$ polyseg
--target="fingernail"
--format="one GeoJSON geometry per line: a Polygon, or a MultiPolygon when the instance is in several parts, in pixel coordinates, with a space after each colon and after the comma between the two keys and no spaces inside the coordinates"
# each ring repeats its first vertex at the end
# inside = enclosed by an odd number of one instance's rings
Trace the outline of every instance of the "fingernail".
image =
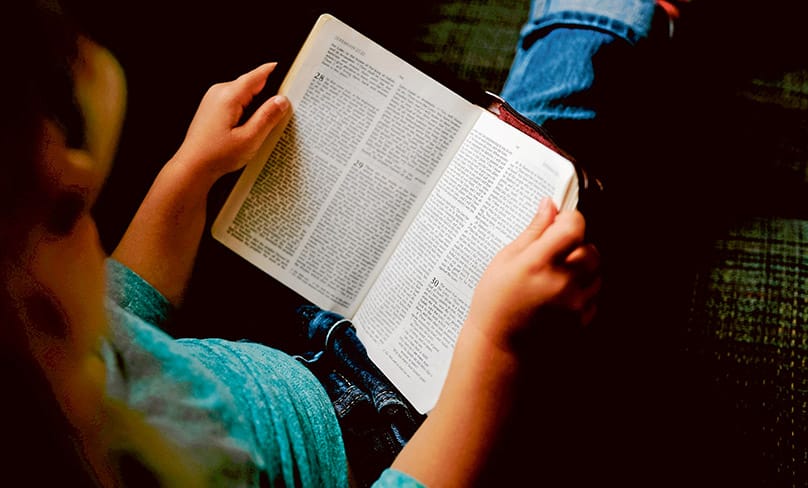
{"type": "Polygon", "coordinates": [[[289,100],[286,96],[282,95],[276,95],[274,98],[274,103],[281,111],[285,111],[289,108],[290,104],[289,100]]]}

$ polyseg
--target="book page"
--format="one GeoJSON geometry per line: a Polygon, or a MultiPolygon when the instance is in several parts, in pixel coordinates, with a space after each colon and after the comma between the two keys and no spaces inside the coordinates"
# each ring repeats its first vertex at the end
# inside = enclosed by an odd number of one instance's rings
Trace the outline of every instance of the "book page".
{"type": "Polygon", "coordinates": [[[466,316],[473,291],[483,272],[495,254],[518,235],[530,222],[542,197],[550,195],[558,207],[573,208],[577,202],[577,179],[573,165],[566,159],[486,111],[482,115],[471,131],[366,298],[354,319],[354,324],[372,359],[421,413],[429,411],[436,402],[447,372],[455,342],[466,316]]]}
{"type": "Polygon", "coordinates": [[[335,18],[325,15],[320,18],[279,90],[291,100],[292,113],[288,120],[273,131],[258,158],[247,166],[213,226],[214,237],[275,278],[319,306],[351,317],[385,259],[477,117],[477,108],[335,18]]]}

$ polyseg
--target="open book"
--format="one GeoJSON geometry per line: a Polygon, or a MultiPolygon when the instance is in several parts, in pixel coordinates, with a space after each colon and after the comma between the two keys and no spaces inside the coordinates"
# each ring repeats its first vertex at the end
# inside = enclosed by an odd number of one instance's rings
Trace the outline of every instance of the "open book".
{"type": "Polygon", "coordinates": [[[474,287],[492,257],[527,226],[543,196],[550,195],[560,209],[576,207],[581,177],[569,159],[550,147],[540,134],[526,134],[530,124],[494,97],[491,108],[474,105],[330,15],[320,16],[278,91],[291,100],[292,112],[270,135],[256,158],[247,165],[214,223],[214,238],[316,305],[339,313],[352,320],[371,358],[419,412],[428,412],[435,404],[447,372],[454,345],[467,312],[474,287]]]}

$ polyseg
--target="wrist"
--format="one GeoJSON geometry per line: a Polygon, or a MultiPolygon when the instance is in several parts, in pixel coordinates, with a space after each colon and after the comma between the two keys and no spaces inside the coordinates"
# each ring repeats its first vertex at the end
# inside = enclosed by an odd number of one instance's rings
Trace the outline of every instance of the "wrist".
{"type": "Polygon", "coordinates": [[[484,328],[468,319],[462,328],[456,346],[456,350],[462,350],[469,356],[485,358],[485,367],[491,367],[505,374],[513,374],[518,370],[521,359],[516,349],[510,346],[506,340],[493,336],[484,328]]]}
{"type": "Polygon", "coordinates": [[[527,338],[518,339],[517,336],[522,335],[520,331],[525,327],[511,323],[501,315],[490,315],[470,314],[463,326],[458,342],[462,338],[464,343],[469,343],[468,347],[480,351],[486,351],[495,358],[506,363],[518,364],[522,361],[529,344],[525,343],[527,338]]]}
{"type": "MultiPolygon", "coordinates": [[[[441,397],[473,399],[472,403],[481,408],[503,408],[513,393],[513,388],[517,384],[521,369],[521,361],[517,355],[493,342],[470,323],[466,323],[456,343],[449,372],[441,397]]],[[[444,402],[438,401],[437,409],[444,402]]]]}
{"type": "Polygon", "coordinates": [[[166,163],[159,176],[170,180],[172,188],[179,189],[190,190],[194,194],[201,194],[205,196],[216,182],[221,178],[222,174],[212,171],[204,165],[184,156],[180,153],[177,153],[166,163]]]}

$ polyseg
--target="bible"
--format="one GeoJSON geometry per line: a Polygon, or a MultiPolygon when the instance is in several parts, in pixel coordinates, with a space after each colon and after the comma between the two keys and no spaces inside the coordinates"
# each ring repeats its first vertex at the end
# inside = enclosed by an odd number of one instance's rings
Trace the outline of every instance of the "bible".
{"type": "Polygon", "coordinates": [[[290,113],[270,134],[255,158],[247,164],[211,227],[214,238],[318,307],[335,311],[351,320],[371,359],[418,411],[425,414],[435,405],[446,375],[455,342],[466,315],[474,287],[493,256],[524,229],[534,214],[542,197],[549,195],[560,209],[576,208],[580,190],[592,184],[585,174],[534,125],[492,94],[486,107],[468,101],[331,15],[320,16],[278,90],[292,101],[290,113]]]}

